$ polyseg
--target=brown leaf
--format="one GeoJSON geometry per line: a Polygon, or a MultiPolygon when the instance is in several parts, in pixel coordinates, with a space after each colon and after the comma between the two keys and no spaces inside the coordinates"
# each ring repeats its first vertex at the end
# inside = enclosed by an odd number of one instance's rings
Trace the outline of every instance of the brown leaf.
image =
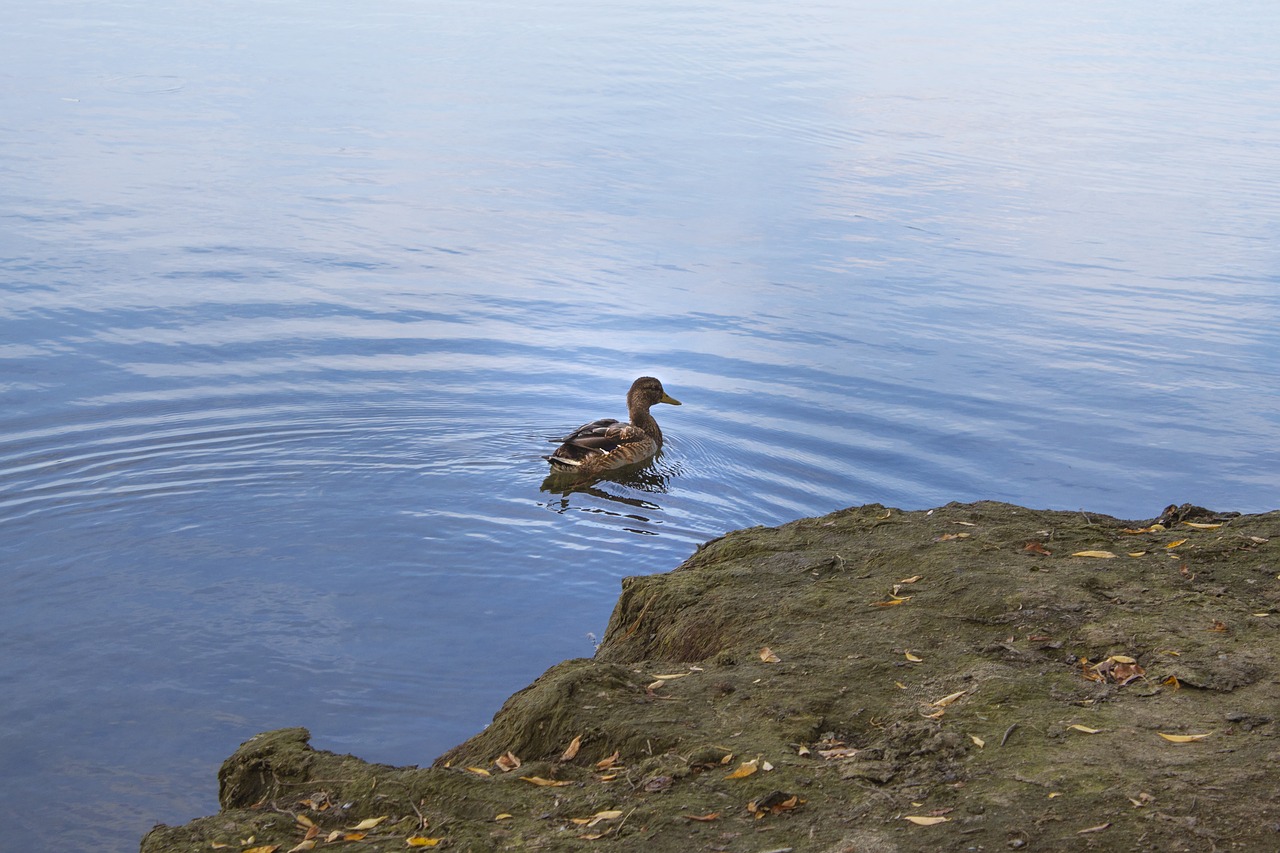
{"type": "Polygon", "coordinates": [[[407,846],[412,847],[437,847],[443,840],[443,838],[433,838],[422,836],[412,836],[406,839],[407,846]]]}
{"type": "Polygon", "coordinates": [[[1052,552],[1048,550],[1044,544],[1038,541],[1033,540],[1026,543],[1023,550],[1030,553],[1045,556],[1050,556],[1052,552]]]}
{"type": "Polygon", "coordinates": [[[362,821],[351,829],[359,831],[360,830],[366,830],[374,828],[387,819],[387,816],[380,816],[382,817],[369,818],[362,821]]]}
{"type": "Polygon", "coordinates": [[[580,750],[581,744],[581,734],[574,737],[569,745],[560,756],[560,761],[570,761],[574,759],[580,750]]]}
{"type": "Polygon", "coordinates": [[[1077,834],[1084,834],[1100,832],[1109,828],[1112,824],[1108,822],[1084,829],[1078,831],[1077,834]]]}
{"type": "Polygon", "coordinates": [[[703,815],[683,815],[684,818],[692,821],[703,822],[710,822],[719,820],[721,816],[721,812],[713,812],[703,815]]]}
{"type": "Polygon", "coordinates": [[[518,768],[522,765],[521,761],[513,752],[509,751],[495,759],[494,763],[498,768],[504,772],[510,772],[518,768]]]}
{"type": "Polygon", "coordinates": [[[903,597],[881,602],[874,602],[872,606],[883,607],[888,607],[901,605],[906,603],[911,597],[903,597]]]}
{"type": "Polygon", "coordinates": [[[764,647],[759,651],[759,656],[762,661],[768,663],[778,663],[782,660],[768,647],[764,647]]]}
{"type": "Polygon", "coordinates": [[[615,751],[613,754],[599,761],[594,765],[597,770],[606,770],[618,766],[620,755],[620,751],[615,751]]]}
{"type": "Polygon", "coordinates": [[[572,781],[560,780],[551,780],[537,776],[528,776],[524,777],[520,777],[522,780],[541,787],[563,787],[572,785],[572,781]]]}

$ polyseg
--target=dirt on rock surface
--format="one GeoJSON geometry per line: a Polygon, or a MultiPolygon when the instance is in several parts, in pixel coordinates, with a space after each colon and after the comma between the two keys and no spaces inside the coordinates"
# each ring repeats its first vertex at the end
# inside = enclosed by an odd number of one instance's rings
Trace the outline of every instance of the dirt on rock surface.
{"type": "Polygon", "coordinates": [[[825,853],[1009,850],[1208,851],[1280,849],[1280,802],[1275,795],[1280,736],[1280,514],[1219,514],[1186,505],[1167,509],[1157,524],[983,502],[908,513],[871,504],[771,528],[741,530],[708,543],[671,573],[627,579],[597,656],[563,662],[508,700],[489,727],[425,769],[382,766],[309,748],[304,728],[268,732],[247,741],[219,773],[221,813],[178,827],[157,826],[142,842],[142,851],[400,851],[420,847],[467,851],[821,851],[825,853]]]}

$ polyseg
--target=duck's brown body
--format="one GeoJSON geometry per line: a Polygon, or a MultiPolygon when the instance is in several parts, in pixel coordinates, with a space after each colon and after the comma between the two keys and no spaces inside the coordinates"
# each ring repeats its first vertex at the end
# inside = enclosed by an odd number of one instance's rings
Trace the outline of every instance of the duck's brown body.
{"type": "Polygon", "coordinates": [[[559,448],[547,457],[553,470],[588,475],[642,463],[653,457],[661,448],[663,440],[661,430],[649,410],[656,403],[681,404],[666,393],[658,379],[651,377],[641,377],[634,382],[627,395],[629,423],[607,418],[586,423],[562,440],[559,448]]]}

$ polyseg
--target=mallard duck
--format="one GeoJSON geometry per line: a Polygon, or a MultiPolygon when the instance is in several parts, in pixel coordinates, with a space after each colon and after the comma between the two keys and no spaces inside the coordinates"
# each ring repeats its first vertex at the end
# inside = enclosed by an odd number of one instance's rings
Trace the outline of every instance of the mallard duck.
{"type": "Polygon", "coordinates": [[[681,405],[679,401],[668,395],[658,379],[646,376],[636,379],[626,396],[630,423],[608,418],[588,422],[561,440],[561,445],[547,458],[553,471],[587,475],[646,462],[659,451],[663,442],[662,432],[649,410],[654,404],[663,403],[681,405]]]}

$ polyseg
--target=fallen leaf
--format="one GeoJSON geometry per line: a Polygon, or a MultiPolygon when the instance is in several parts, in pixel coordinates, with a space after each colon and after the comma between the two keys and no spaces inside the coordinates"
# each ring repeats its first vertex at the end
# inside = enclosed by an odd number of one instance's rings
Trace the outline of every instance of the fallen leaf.
{"type": "Polygon", "coordinates": [[[1077,834],[1085,834],[1099,832],[1109,828],[1112,824],[1109,822],[1084,829],[1078,831],[1077,834]]]}
{"type": "Polygon", "coordinates": [[[807,746],[800,744],[797,748],[797,754],[801,756],[807,756],[811,754],[811,752],[807,746]]]}
{"type": "Polygon", "coordinates": [[[665,680],[660,679],[651,683],[647,686],[646,690],[651,693],[665,685],[665,680]]]}
{"type": "Polygon", "coordinates": [[[501,821],[511,819],[513,818],[513,815],[506,813],[502,813],[495,816],[494,819],[496,821],[501,821]]]}
{"type": "Polygon", "coordinates": [[[380,816],[382,817],[369,818],[362,821],[351,829],[356,831],[372,829],[387,819],[387,816],[380,816]]]}
{"type": "Polygon", "coordinates": [[[907,689],[906,685],[899,681],[895,681],[894,683],[896,687],[903,690],[907,689]]]}
{"type": "Polygon", "coordinates": [[[487,777],[491,775],[487,769],[476,767],[467,767],[465,770],[474,774],[487,777]]]}
{"type": "Polygon", "coordinates": [[[349,841],[359,841],[364,839],[368,834],[364,832],[347,832],[342,835],[342,840],[349,841]]]}
{"type": "Polygon", "coordinates": [[[1085,733],[1090,735],[1099,733],[1101,729],[1092,728],[1079,724],[1071,724],[1068,728],[1085,733]]]}
{"type": "Polygon", "coordinates": [[[339,830],[333,830],[326,838],[326,843],[331,843],[341,838],[343,833],[339,830]]]}
{"type": "Polygon", "coordinates": [[[970,738],[973,743],[980,748],[985,748],[985,741],[981,738],[975,735],[970,735],[970,738]]]}
{"type": "Polygon", "coordinates": [[[1132,558],[1136,558],[1144,556],[1148,552],[1144,551],[1139,551],[1135,552],[1128,552],[1126,555],[1132,558]]]}
{"type": "Polygon", "coordinates": [[[913,575],[915,576],[898,581],[899,584],[913,584],[917,582],[923,578],[923,575],[913,575]]]}
{"type": "Polygon", "coordinates": [[[768,647],[764,647],[759,651],[759,656],[762,661],[768,663],[778,663],[782,660],[768,647]]]}
{"type": "Polygon", "coordinates": [[[1175,675],[1169,675],[1162,683],[1166,685],[1172,686],[1174,690],[1180,689],[1180,683],[1175,675]]]}
{"type": "Polygon", "coordinates": [[[972,534],[964,532],[954,533],[943,534],[934,541],[939,541],[939,542],[970,538],[972,534]]]}
{"type": "Polygon", "coordinates": [[[443,840],[443,838],[433,838],[422,836],[412,836],[406,839],[406,844],[411,847],[437,847],[443,840]]]}
{"type": "Polygon", "coordinates": [[[520,759],[510,751],[497,758],[494,762],[497,767],[504,772],[510,772],[519,768],[522,764],[520,759]]]}
{"type": "Polygon", "coordinates": [[[905,655],[906,660],[912,662],[923,662],[923,659],[915,655],[908,651],[905,655]]]}
{"type": "Polygon", "coordinates": [[[949,822],[949,818],[941,816],[910,816],[904,816],[904,819],[917,825],[926,826],[938,825],[942,823],[949,822]]]}
{"type": "Polygon", "coordinates": [[[574,759],[580,750],[582,737],[579,735],[574,737],[569,745],[560,756],[560,761],[570,761],[574,759]]]}
{"type": "Polygon", "coordinates": [[[758,759],[743,762],[735,770],[728,774],[725,778],[731,780],[747,778],[757,772],[759,768],[758,763],[758,759]]]}
{"type": "Polygon", "coordinates": [[[1220,528],[1224,525],[1221,523],[1199,523],[1187,521],[1183,521],[1181,524],[1190,528],[1200,530],[1211,530],[1220,528]]]}
{"type": "Polygon", "coordinates": [[[1045,556],[1050,556],[1052,552],[1048,550],[1046,546],[1042,543],[1037,541],[1028,541],[1023,548],[1024,551],[1035,554],[1045,556]]]}
{"type": "Polygon", "coordinates": [[[1109,659],[1117,663],[1126,664],[1133,664],[1137,663],[1136,659],[1123,655],[1112,655],[1109,659]]]}
{"type": "Polygon", "coordinates": [[[1112,552],[1103,550],[1084,550],[1086,551],[1074,552],[1071,556],[1076,557],[1080,557],[1106,559],[1117,558],[1116,554],[1112,552]]]}
{"type": "Polygon", "coordinates": [[[616,750],[613,754],[599,761],[594,765],[596,769],[603,770],[612,768],[618,765],[620,756],[620,752],[616,750]]]}
{"type": "Polygon", "coordinates": [[[583,825],[589,828],[605,820],[613,820],[622,816],[623,812],[620,810],[608,810],[598,812],[587,818],[571,818],[572,822],[579,825],[583,825]]]}
{"type": "Polygon", "coordinates": [[[1059,792],[1051,792],[1047,794],[1047,799],[1054,799],[1063,795],[1059,792]]]}
{"type": "Polygon", "coordinates": [[[930,704],[936,707],[944,707],[954,702],[966,694],[967,690],[961,690],[944,697],[931,703],[930,704]]]}
{"type": "Polygon", "coordinates": [[[1215,620],[1207,630],[1215,632],[1224,633],[1228,631],[1228,628],[1226,624],[1220,621],[1215,620]]]}
{"type": "Polygon", "coordinates": [[[1169,543],[1164,546],[1167,549],[1171,549],[1176,548],[1184,544],[1189,540],[1185,539],[1181,539],[1173,542],[1169,543]]]}
{"type": "Polygon", "coordinates": [[[240,853],[275,853],[280,847],[280,845],[262,845],[244,849],[240,853]]]}
{"type": "Polygon", "coordinates": [[[1167,734],[1162,732],[1158,732],[1159,736],[1172,743],[1188,743],[1206,739],[1214,733],[1212,732],[1202,734],[1186,735],[1167,734]]]}
{"type": "Polygon", "coordinates": [[[520,777],[522,780],[541,787],[563,787],[571,785],[572,781],[558,780],[551,780],[537,776],[529,776],[525,777],[520,777]]]}
{"type": "Polygon", "coordinates": [[[713,812],[703,815],[683,815],[683,817],[691,821],[704,822],[711,822],[720,819],[721,813],[719,812],[713,812]]]}
{"type": "Polygon", "coordinates": [[[858,749],[849,747],[837,747],[834,748],[819,750],[819,755],[826,760],[840,759],[854,757],[859,751],[858,749]]]}
{"type": "Polygon", "coordinates": [[[317,842],[312,839],[306,839],[288,850],[287,853],[303,853],[314,849],[317,842]]]}
{"type": "Polygon", "coordinates": [[[909,600],[909,596],[904,598],[896,598],[892,600],[880,602],[874,602],[872,606],[883,607],[888,607],[900,605],[905,603],[909,600]]]}
{"type": "Polygon", "coordinates": [[[691,674],[690,672],[681,672],[683,673],[669,674],[661,674],[652,676],[656,679],[667,681],[685,677],[691,674]]]}

